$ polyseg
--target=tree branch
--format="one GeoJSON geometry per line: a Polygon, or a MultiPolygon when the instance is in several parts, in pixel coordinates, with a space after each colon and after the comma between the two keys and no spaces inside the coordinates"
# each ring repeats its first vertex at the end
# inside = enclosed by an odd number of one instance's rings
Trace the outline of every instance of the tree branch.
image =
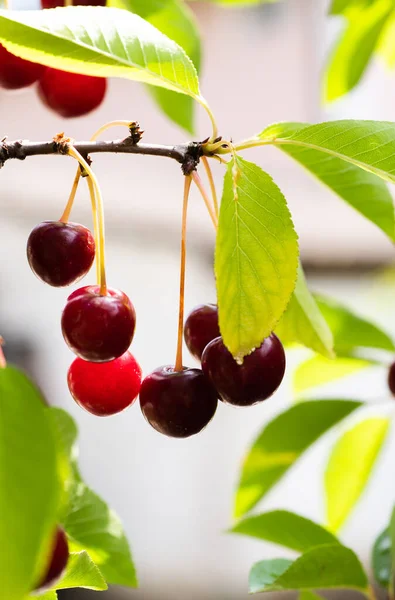
{"type": "MultiPolygon", "coordinates": [[[[122,153],[168,157],[175,160],[180,163],[184,174],[188,175],[195,170],[203,153],[202,148],[202,143],[197,142],[193,142],[172,146],[152,144],[135,143],[131,137],[120,140],[88,142],[71,142],[73,146],[84,158],[94,153],[122,153]]],[[[26,140],[8,141],[5,138],[0,144],[0,168],[4,166],[5,162],[10,159],[14,159],[23,160],[31,156],[62,154],[67,154],[67,143],[60,143],[55,140],[47,142],[31,142],[26,140]]]]}

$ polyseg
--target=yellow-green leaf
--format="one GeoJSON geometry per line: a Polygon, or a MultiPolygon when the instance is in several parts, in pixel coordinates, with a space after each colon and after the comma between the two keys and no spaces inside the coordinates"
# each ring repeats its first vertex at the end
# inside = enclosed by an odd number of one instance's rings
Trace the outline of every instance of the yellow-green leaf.
{"type": "Polygon", "coordinates": [[[344,523],[359,499],[367,484],[374,466],[388,433],[390,422],[388,418],[377,418],[367,419],[359,423],[349,430],[338,440],[333,449],[329,460],[325,475],[326,510],[328,527],[336,532],[344,523]]]}
{"type": "Polygon", "coordinates": [[[225,344],[237,360],[241,360],[255,348],[260,346],[263,341],[273,330],[286,308],[292,294],[297,276],[298,254],[297,237],[285,198],[270,176],[256,165],[238,157],[228,165],[220,211],[215,257],[215,266],[220,328],[225,344]]]}
{"type": "Polygon", "coordinates": [[[295,369],[293,377],[293,389],[296,394],[301,394],[311,389],[334,381],[353,374],[365,369],[376,365],[377,363],[370,360],[354,357],[338,357],[334,359],[328,359],[322,356],[317,355],[303,362],[295,369]]]}
{"type": "Polygon", "coordinates": [[[99,591],[106,590],[108,587],[99,569],[92,560],[87,552],[84,551],[70,554],[67,566],[66,571],[60,582],[56,583],[56,588],[57,590],[81,587],[87,589],[99,591]]]}

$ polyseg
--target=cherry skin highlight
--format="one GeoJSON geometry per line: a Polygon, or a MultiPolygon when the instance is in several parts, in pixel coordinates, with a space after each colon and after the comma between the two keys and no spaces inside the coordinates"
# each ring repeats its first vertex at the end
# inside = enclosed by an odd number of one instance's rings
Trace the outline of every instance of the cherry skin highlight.
{"type": "Polygon", "coordinates": [[[46,70],[46,67],[40,64],[27,61],[7,51],[5,47],[0,44],[0,87],[11,90],[20,89],[31,85],[40,79],[46,70]]]}
{"type": "Polygon", "coordinates": [[[140,404],[143,415],[151,426],[159,432],[170,437],[185,438],[198,433],[209,423],[215,414],[218,402],[216,392],[213,388],[200,369],[188,368],[184,367],[182,371],[175,371],[173,366],[163,366],[156,369],[143,380],[140,392],[140,404]]]}
{"type": "Polygon", "coordinates": [[[393,396],[394,395],[395,397],[395,363],[393,363],[390,367],[388,373],[388,385],[390,390],[393,396]]]}
{"type": "Polygon", "coordinates": [[[142,373],[140,366],[130,352],[126,352],[120,358],[104,363],[94,363],[76,358],[69,368],[67,379],[70,392],[77,404],[89,412],[97,416],[109,416],[122,411],[134,403],[140,390],[142,373]]]}
{"type": "Polygon", "coordinates": [[[69,557],[69,549],[66,535],[63,529],[58,525],[54,538],[48,565],[45,573],[37,589],[53,587],[54,583],[60,579],[66,567],[69,557]]]}
{"type": "Polygon", "coordinates": [[[220,335],[218,320],[218,307],[214,304],[203,304],[194,308],[188,316],[185,322],[184,329],[184,338],[187,346],[190,352],[196,359],[200,360],[204,349],[208,343],[220,335]]]}
{"type": "Polygon", "coordinates": [[[238,406],[250,406],[267,399],[275,392],[281,383],[285,372],[286,361],[283,347],[276,335],[272,334],[263,341],[262,345],[245,358],[242,365],[237,364],[232,355],[225,346],[220,336],[208,344],[202,355],[202,369],[205,374],[217,391],[221,400],[226,403],[238,406]]]}
{"type": "Polygon", "coordinates": [[[95,255],[95,241],[89,229],[76,223],[64,223],[60,221],[44,221],[36,226],[32,231],[27,241],[27,256],[30,267],[37,277],[50,285],[57,287],[67,286],[80,280],[91,268],[95,255]]]}
{"type": "Polygon", "coordinates": [[[85,286],[72,293],[68,298],[61,320],[63,336],[70,349],[79,357],[92,362],[105,362],[113,360],[123,355],[129,347],[134,335],[136,320],[135,310],[129,298],[121,291],[109,288],[106,295],[100,295],[100,288],[96,286],[85,286]]]}
{"type": "Polygon", "coordinates": [[[38,89],[40,97],[44,104],[62,117],[67,118],[72,118],[86,115],[98,107],[102,102],[105,96],[107,83],[105,78],[95,77],[77,74],[54,69],[48,68],[40,80],[38,89]]]}

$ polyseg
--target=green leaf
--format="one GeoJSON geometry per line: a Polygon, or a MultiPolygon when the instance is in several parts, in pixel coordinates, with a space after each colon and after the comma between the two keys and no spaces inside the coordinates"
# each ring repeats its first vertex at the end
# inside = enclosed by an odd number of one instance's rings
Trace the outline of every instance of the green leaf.
{"type": "Polygon", "coordinates": [[[326,510],[328,527],[333,531],[337,531],[344,523],[359,499],[367,484],[376,461],[388,433],[390,422],[389,418],[369,418],[359,423],[349,430],[338,440],[333,449],[329,460],[325,475],[326,510]]]}
{"type": "Polygon", "coordinates": [[[325,77],[325,85],[324,96],[327,101],[333,101],[348,93],[359,83],[372,57],[388,19],[394,8],[393,0],[376,0],[372,4],[359,10],[348,13],[349,17],[347,26],[345,31],[336,45],[334,53],[330,60],[325,77]]]}
{"type": "MultiPolygon", "coordinates": [[[[106,5],[125,9],[137,14],[146,20],[179,45],[186,53],[192,61],[197,71],[200,71],[201,53],[200,35],[194,15],[188,6],[181,0],[111,0],[106,5]]],[[[195,105],[193,99],[187,96],[174,93],[162,88],[150,88],[153,96],[159,105],[168,117],[191,133],[193,133],[194,125],[194,109],[195,105]]]]}
{"type": "Polygon", "coordinates": [[[239,518],[255,506],[260,499],[272,488],[298,459],[320,436],[355,410],[361,406],[361,402],[349,400],[331,400],[314,400],[300,403],[293,406],[276,417],[266,425],[250,449],[245,459],[235,497],[234,516],[239,518]]]}
{"type": "Polygon", "coordinates": [[[56,458],[56,447],[41,394],[25,375],[13,367],[0,368],[0,541],[0,588],[2,598],[9,600],[20,600],[33,588],[43,569],[52,535],[56,524],[59,493],[56,458]]]}
{"type": "Polygon", "coordinates": [[[215,267],[219,313],[219,325],[224,342],[235,358],[240,361],[255,348],[260,346],[264,338],[271,333],[285,310],[294,289],[297,275],[298,253],[297,238],[285,198],[270,176],[256,165],[238,157],[229,163],[225,177],[223,194],[220,211],[215,257],[215,267]]]}
{"type": "Polygon", "coordinates": [[[273,591],[302,590],[345,588],[358,590],[363,593],[367,593],[368,585],[367,577],[359,560],[352,550],[341,545],[336,544],[319,546],[308,551],[287,567],[282,573],[280,569],[267,572],[266,565],[267,561],[263,561],[253,566],[250,575],[250,593],[273,591]]]}
{"type": "MultiPolygon", "coordinates": [[[[393,199],[384,182],[365,170],[363,164],[345,164],[343,160],[348,160],[347,156],[338,150],[343,141],[343,127],[345,136],[349,135],[349,139],[345,139],[345,149],[351,150],[354,139],[352,130],[348,135],[347,130],[356,124],[363,129],[361,133],[362,137],[367,133],[370,125],[373,132],[374,122],[366,122],[340,121],[328,134],[329,140],[324,142],[325,127],[332,128],[332,124],[326,124],[311,126],[301,123],[284,123],[270,126],[259,135],[261,139],[274,139],[279,148],[298,162],[314,176],[361,214],[377,226],[393,241],[395,240],[395,225],[393,199]],[[302,136],[304,130],[309,130],[306,136],[302,136]],[[285,144],[281,144],[281,139],[288,140],[285,144]],[[292,144],[294,137],[296,144],[292,144]],[[327,152],[325,156],[321,152],[327,152]]],[[[372,148],[376,149],[378,145],[372,132],[372,140],[364,138],[367,142],[366,149],[372,148]]],[[[372,157],[367,157],[371,162],[378,161],[382,157],[372,152],[372,157]]],[[[360,158],[364,150],[359,142],[358,149],[362,151],[360,158]]],[[[384,132],[379,133],[380,140],[384,132]]],[[[388,140],[381,142],[385,144],[388,140]]]]}
{"type": "Polygon", "coordinates": [[[29,596],[28,597],[29,600],[58,600],[58,598],[57,594],[55,590],[51,590],[40,594],[33,594],[29,596]]]}
{"type": "Polygon", "coordinates": [[[393,69],[395,65],[395,46],[394,42],[395,28],[395,11],[394,11],[387,22],[383,32],[380,38],[379,43],[376,49],[376,53],[383,58],[385,63],[388,68],[393,69]]]}
{"type": "Polygon", "coordinates": [[[73,588],[79,587],[87,589],[99,591],[106,590],[108,587],[99,569],[92,560],[87,552],[84,551],[70,554],[65,575],[62,578],[56,585],[57,590],[73,588]]]}
{"type": "Polygon", "coordinates": [[[74,6],[52,10],[30,11],[0,11],[0,41],[8,50],[21,57],[56,68],[88,75],[107,77],[123,77],[159,86],[188,95],[196,99],[200,99],[198,80],[195,68],[190,60],[179,46],[139,16],[117,8],[74,6]]]}
{"type": "Polygon", "coordinates": [[[389,527],[387,527],[377,538],[374,544],[372,555],[372,565],[375,579],[382,587],[388,588],[391,582],[392,563],[391,556],[391,541],[389,527]]]}
{"type": "Polygon", "coordinates": [[[261,561],[257,563],[252,567],[249,578],[249,589],[250,593],[254,593],[260,591],[263,586],[269,585],[288,570],[288,568],[292,565],[292,561],[287,559],[283,559],[273,559],[261,561]]]}
{"type": "MultiPolygon", "coordinates": [[[[391,548],[395,548],[395,506],[394,508],[391,517],[390,523],[389,530],[391,541],[391,548]]],[[[392,569],[394,573],[395,571],[395,551],[393,552],[392,553],[392,569]]]]}
{"type": "Polygon", "coordinates": [[[48,410],[49,417],[54,429],[57,438],[65,454],[70,458],[75,454],[74,450],[78,434],[78,430],[74,420],[65,410],[55,407],[50,407],[48,410]]]}
{"type": "Polygon", "coordinates": [[[293,389],[296,394],[301,394],[312,388],[327,384],[376,365],[377,363],[373,361],[365,359],[350,357],[339,357],[335,359],[328,359],[322,356],[314,356],[298,365],[293,374],[293,389]]]}
{"type": "Polygon", "coordinates": [[[335,15],[339,15],[347,13],[351,9],[360,8],[370,5],[374,0],[333,0],[328,14],[335,15]]]}
{"type": "Polygon", "coordinates": [[[299,595],[299,596],[298,600],[322,600],[322,597],[310,591],[302,591],[299,595]]]}
{"type": "Polygon", "coordinates": [[[276,328],[276,332],[283,344],[299,343],[325,356],[330,357],[334,357],[333,344],[333,338],[332,333],[315,300],[308,289],[301,264],[299,262],[298,272],[298,276],[295,289],[288,306],[279,323],[276,328]]]}
{"type": "Polygon", "coordinates": [[[346,355],[358,348],[367,348],[383,350],[393,353],[395,350],[395,346],[394,342],[390,336],[376,325],[365,319],[351,312],[348,308],[331,298],[319,295],[315,295],[315,299],[321,312],[329,326],[333,334],[336,354],[346,355]]]}
{"type": "Polygon", "coordinates": [[[128,543],[118,516],[110,509],[105,502],[82,482],[78,482],[75,486],[69,512],[63,523],[65,529],[70,537],[70,545],[73,550],[87,550],[92,558],[99,567],[108,583],[133,587],[137,586],[136,574],[128,543]]]}
{"type": "Polygon", "coordinates": [[[231,530],[231,532],[246,535],[277,544],[300,552],[304,552],[315,546],[338,543],[336,537],[326,529],[310,520],[294,513],[283,510],[276,510],[247,518],[236,524],[231,530]]]}

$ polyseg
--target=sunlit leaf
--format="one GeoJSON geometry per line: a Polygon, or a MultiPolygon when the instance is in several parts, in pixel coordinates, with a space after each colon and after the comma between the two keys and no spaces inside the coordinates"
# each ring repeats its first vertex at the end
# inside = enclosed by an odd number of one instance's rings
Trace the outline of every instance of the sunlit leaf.
{"type": "Polygon", "coordinates": [[[369,360],[351,357],[339,357],[335,359],[328,359],[322,356],[316,356],[312,357],[298,365],[293,374],[293,389],[296,394],[301,394],[311,389],[322,385],[327,384],[371,367],[376,366],[376,362],[369,360]]]}
{"type": "Polygon", "coordinates": [[[360,402],[349,400],[331,400],[314,400],[297,404],[280,414],[265,426],[247,454],[242,469],[240,480],[236,491],[234,507],[234,517],[239,518],[255,506],[260,499],[276,484],[301,456],[318,438],[360,406],[360,402]]]}
{"type": "Polygon", "coordinates": [[[228,165],[220,211],[215,257],[215,265],[220,329],[225,344],[236,359],[240,360],[261,344],[272,331],[283,313],[291,297],[297,276],[298,254],[297,238],[285,198],[270,176],[256,165],[238,157],[228,165]]]}
{"type": "Polygon", "coordinates": [[[99,591],[106,590],[108,586],[98,568],[92,560],[87,552],[84,551],[76,553],[72,553],[69,558],[66,571],[60,582],[56,583],[56,588],[57,590],[81,587],[87,589],[99,591]]]}
{"type": "Polygon", "coordinates": [[[326,510],[328,527],[333,531],[337,531],[344,523],[356,504],[365,488],[371,475],[374,466],[388,433],[390,422],[389,418],[373,417],[360,422],[349,430],[338,440],[333,449],[329,460],[325,475],[326,510]]]}

